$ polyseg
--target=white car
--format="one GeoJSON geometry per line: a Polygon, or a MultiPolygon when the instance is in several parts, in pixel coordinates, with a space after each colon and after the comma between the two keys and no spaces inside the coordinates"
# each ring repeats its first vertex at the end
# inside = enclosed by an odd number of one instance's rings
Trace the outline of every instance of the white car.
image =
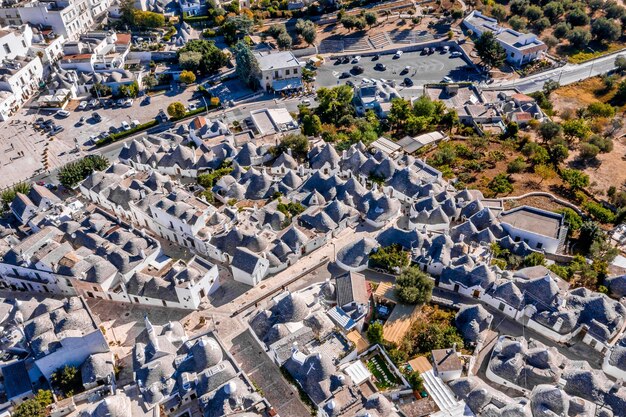
{"type": "Polygon", "coordinates": [[[191,111],[194,111],[198,109],[197,105],[195,104],[189,104],[188,108],[190,112],[191,111]]]}
{"type": "Polygon", "coordinates": [[[458,51],[455,51],[450,54],[450,57],[461,57],[462,55],[462,53],[458,51]]]}
{"type": "Polygon", "coordinates": [[[361,56],[355,56],[352,61],[352,63],[357,63],[361,60],[361,56]]]}
{"type": "Polygon", "coordinates": [[[83,101],[77,106],[78,110],[85,110],[87,108],[88,104],[88,102],[87,101],[83,101]]]}
{"type": "Polygon", "coordinates": [[[132,128],[138,127],[140,124],[141,123],[137,120],[132,120],[130,124],[132,128]]]}
{"type": "Polygon", "coordinates": [[[305,99],[302,101],[302,105],[306,106],[310,106],[311,105],[311,101],[309,99],[305,99]]]}
{"type": "Polygon", "coordinates": [[[59,110],[56,114],[59,116],[64,118],[70,116],[70,112],[66,110],[59,110]]]}
{"type": "Polygon", "coordinates": [[[444,46],[442,49],[442,53],[447,53],[449,50],[449,46],[444,46]]]}
{"type": "Polygon", "coordinates": [[[450,77],[446,76],[444,77],[443,77],[442,81],[445,83],[452,83],[453,81],[450,77]]]}
{"type": "Polygon", "coordinates": [[[403,55],[403,51],[402,50],[398,50],[398,52],[397,50],[394,56],[394,58],[399,58],[403,55]]]}
{"type": "Polygon", "coordinates": [[[131,129],[130,125],[125,121],[123,121],[122,120],[121,125],[122,130],[127,131],[131,129]]]}
{"type": "Polygon", "coordinates": [[[126,107],[131,107],[133,105],[134,101],[134,100],[129,98],[125,100],[123,106],[126,107]]]}

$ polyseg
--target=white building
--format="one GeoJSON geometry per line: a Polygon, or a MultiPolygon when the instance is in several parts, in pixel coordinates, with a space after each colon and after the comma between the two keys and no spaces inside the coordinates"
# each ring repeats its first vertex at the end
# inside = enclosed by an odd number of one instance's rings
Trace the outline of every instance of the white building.
{"type": "Polygon", "coordinates": [[[235,280],[255,287],[267,274],[269,266],[269,260],[258,255],[246,248],[237,248],[233,257],[231,264],[232,275],[235,280]]]}
{"type": "Polygon", "coordinates": [[[65,56],[59,61],[59,67],[65,70],[74,70],[87,73],[100,72],[115,70],[123,70],[127,55],[130,51],[130,46],[131,38],[130,34],[118,34],[114,32],[93,32],[80,36],[80,40],[66,42],[64,46],[64,52],[65,56]]]}
{"type": "Polygon", "coordinates": [[[485,16],[480,11],[472,11],[463,21],[466,28],[473,31],[474,35],[480,36],[487,31],[493,32],[499,44],[505,49],[507,56],[507,61],[514,65],[519,66],[530,62],[540,57],[548,48],[537,36],[531,33],[521,33],[511,29],[499,26],[496,19],[485,16]]]}
{"type": "Polygon", "coordinates": [[[567,233],[567,228],[564,223],[564,215],[551,212],[533,207],[526,206],[522,206],[500,213],[499,218],[503,227],[511,236],[515,242],[524,241],[530,248],[549,253],[557,253],[560,247],[565,240],[567,233]]]}
{"type": "MultiPolygon", "coordinates": [[[[43,66],[39,57],[16,56],[15,58],[10,58],[4,59],[0,65],[0,120],[6,120],[21,108],[39,89],[41,81],[43,77],[43,66]]],[[[3,48],[6,52],[6,43],[3,48]]]]}
{"type": "Polygon", "coordinates": [[[94,18],[108,7],[108,0],[54,0],[50,1],[28,1],[19,3],[13,6],[0,9],[0,22],[4,24],[20,24],[27,23],[33,26],[39,26],[51,29],[55,34],[64,36],[65,39],[74,40],[81,34],[91,29],[94,24],[94,18]]]}
{"type": "Polygon", "coordinates": [[[260,73],[258,77],[259,84],[263,89],[277,92],[284,91],[302,89],[302,70],[300,61],[294,55],[291,51],[273,52],[272,53],[264,52],[258,52],[255,56],[259,65],[260,73]]]}
{"type": "Polygon", "coordinates": [[[298,124],[292,117],[288,110],[284,108],[279,108],[277,109],[260,109],[252,111],[250,114],[253,124],[260,135],[280,134],[286,132],[298,129],[298,124]]]}

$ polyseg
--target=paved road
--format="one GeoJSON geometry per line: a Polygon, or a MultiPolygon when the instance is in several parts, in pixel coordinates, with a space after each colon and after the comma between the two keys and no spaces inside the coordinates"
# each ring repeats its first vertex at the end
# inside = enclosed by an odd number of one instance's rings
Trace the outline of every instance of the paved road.
{"type": "Polygon", "coordinates": [[[567,64],[563,67],[547,71],[543,73],[516,80],[491,85],[494,86],[515,86],[523,92],[528,93],[538,91],[542,89],[545,82],[549,80],[557,81],[562,85],[567,85],[595,76],[605,74],[615,69],[615,58],[621,54],[626,55],[626,52],[622,51],[608,55],[580,64],[567,64]]]}

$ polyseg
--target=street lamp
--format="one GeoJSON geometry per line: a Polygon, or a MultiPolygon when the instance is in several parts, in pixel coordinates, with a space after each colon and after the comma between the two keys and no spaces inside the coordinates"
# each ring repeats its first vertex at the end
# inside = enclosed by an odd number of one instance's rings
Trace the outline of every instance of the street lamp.
{"type": "MultiPolygon", "coordinates": [[[[589,74],[588,78],[590,78],[592,73],[593,67],[595,63],[595,58],[591,60],[591,65],[589,74]]],[[[595,54],[597,52],[594,49],[588,46],[587,47],[590,51],[595,54]]]]}

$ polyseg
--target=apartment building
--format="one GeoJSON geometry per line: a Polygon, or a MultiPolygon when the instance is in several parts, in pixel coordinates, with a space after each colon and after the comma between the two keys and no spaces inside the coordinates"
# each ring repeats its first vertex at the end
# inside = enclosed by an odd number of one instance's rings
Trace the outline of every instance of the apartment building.
{"type": "Polygon", "coordinates": [[[291,51],[273,52],[260,52],[255,54],[257,60],[259,65],[260,73],[258,76],[258,81],[265,90],[282,91],[294,90],[302,88],[302,75],[301,64],[291,51]]]}
{"type": "MultiPolygon", "coordinates": [[[[0,120],[4,121],[18,111],[20,107],[38,91],[43,75],[43,66],[39,57],[16,56],[15,58],[4,58],[0,64],[0,120]]],[[[2,48],[6,52],[8,47],[5,43],[2,48]]]]}

